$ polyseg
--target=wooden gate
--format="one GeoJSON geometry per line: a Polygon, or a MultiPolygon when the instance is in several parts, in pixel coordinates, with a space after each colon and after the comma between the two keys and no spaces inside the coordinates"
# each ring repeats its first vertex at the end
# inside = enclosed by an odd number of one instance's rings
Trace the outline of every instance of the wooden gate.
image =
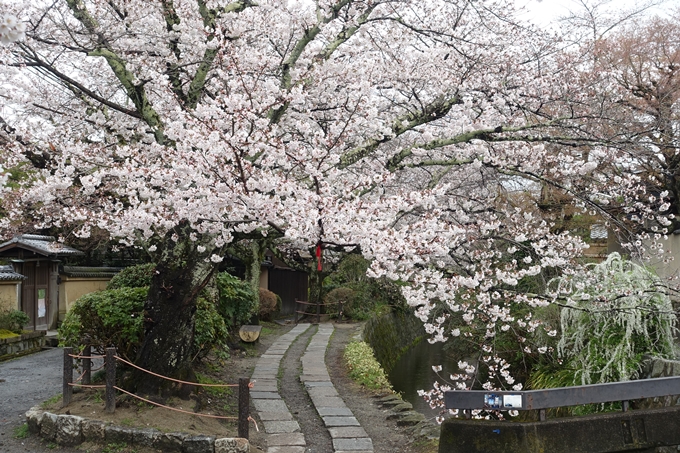
{"type": "Polygon", "coordinates": [[[49,266],[47,262],[33,261],[35,262],[23,262],[22,274],[26,277],[22,284],[22,310],[28,315],[30,320],[27,329],[40,330],[46,330],[48,326],[49,290],[49,266]]]}
{"type": "Polygon", "coordinates": [[[291,315],[296,311],[295,303],[296,299],[303,300],[308,300],[308,275],[304,272],[282,269],[270,269],[269,274],[268,289],[281,297],[282,303],[281,314],[291,315]]]}

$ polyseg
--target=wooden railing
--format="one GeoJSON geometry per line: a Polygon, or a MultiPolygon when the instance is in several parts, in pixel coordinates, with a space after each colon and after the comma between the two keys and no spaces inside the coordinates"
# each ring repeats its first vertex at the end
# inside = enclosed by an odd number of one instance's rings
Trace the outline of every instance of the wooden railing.
{"type": "Polygon", "coordinates": [[[662,397],[673,395],[680,395],[680,377],[668,377],[664,378],[647,379],[612,383],[512,392],[477,390],[445,391],[445,408],[450,409],[458,409],[468,412],[472,410],[538,410],[540,421],[546,420],[546,409],[591,404],[615,402],[622,402],[622,411],[629,411],[629,401],[638,399],[662,397]]]}
{"type": "Polygon", "coordinates": [[[316,316],[317,320],[317,324],[320,323],[321,309],[323,307],[329,307],[338,305],[338,315],[339,319],[343,319],[343,302],[325,303],[315,302],[301,301],[295,298],[295,303],[294,320],[296,325],[300,317],[299,315],[309,315],[316,316]],[[315,313],[309,313],[306,308],[311,306],[315,308],[315,313]]]}

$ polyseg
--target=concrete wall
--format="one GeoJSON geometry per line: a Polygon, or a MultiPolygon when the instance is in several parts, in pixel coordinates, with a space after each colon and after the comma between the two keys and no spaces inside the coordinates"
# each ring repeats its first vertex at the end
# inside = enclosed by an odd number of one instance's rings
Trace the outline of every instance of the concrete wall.
{"type": "Polygon", "coordinates": [[[478,420],[448,419],[442,425],[439,448],[440,453],[577,453],[656,452],[675,451],[676,445],[680,444],[680,407],[673,408],[609,413],[589,416],[552,419],[546,421],[525,423],[478,420]]]}
{"type": "Polygon", "coordinates": [[[63,321],[67,311],[71,308],[75,301],[83,295],[98,291],[104,290],[111,278],[104,278],[100,277],[94,278],[72,277],[63,277],[59,286],[59,320],[63,321]]]}
{"type": "Polygon", "coordinates": [[[0,310],[6,310],[19,309],[19,282],[10,282],[4,281],[0,283],[0,310]]]}
{"type": "Polygon", "coordinates": [[[376,318],[372,318],[366,323],[363,334],[364,340],[371,346],[378,361],[387,374],[389,373],[402,355],[412,346],[426,335],[422,322],[413,315],[409,313],[390,313],[376,318]]]}

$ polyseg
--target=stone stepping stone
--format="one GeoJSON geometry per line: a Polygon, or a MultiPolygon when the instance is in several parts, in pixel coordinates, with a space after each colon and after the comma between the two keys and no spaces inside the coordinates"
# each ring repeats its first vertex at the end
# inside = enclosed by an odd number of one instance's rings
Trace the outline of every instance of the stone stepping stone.
{"type": "MultiPolygon", "coordinates": [[[[306,446],[273,446],[267,448],[267,453],[305,453],[306,446]]],[[[357,451],[353,453],[358,453],[357,451]]]]}
{"type": "Polygon", "coordinates": [[[322,418],[326,427],[332,427],[355,426],[360,426],[359,422],[355,417],[351,416],[352,417],[344,416],[327,416],[322,418]]]}
{"type": "Polygon", "coordinates": [[[335,451],[372,451],[373,447],[372,440],[366,436],[362,438],[338,438],[332,440],[335,451]]]}
{"type": "Polygon", "coordinates": [[[353,415],[350,409],[346,407],[317,407],[317,411],[321,417],[328,416],[343,416],[352,417],[353,415]]]}
{"type": "Polygon", "coordinates": [[[250,392],[250,397],[253,399],[281,399],[281,397],[278,392],[253,391],[250,392]]]}
{"type": "Polygon", "coordinates": [[[300,431],[300,427],[297,421],[263,421],[264,426],[266,434],[294,433],[300,431]]]}
{"type": "Polygon", "coordinates": [[[267,446],[306,446],[304,435],[301,433],[283,433],[281,434],[273,434],[267,437],[267,446]]]}
{"type": "Polygon", "coordinates": [[[363,427],[335,427],[328,430],[330,434],[333,439],[338,438],[356,438],[369,437],[363,427]]]}

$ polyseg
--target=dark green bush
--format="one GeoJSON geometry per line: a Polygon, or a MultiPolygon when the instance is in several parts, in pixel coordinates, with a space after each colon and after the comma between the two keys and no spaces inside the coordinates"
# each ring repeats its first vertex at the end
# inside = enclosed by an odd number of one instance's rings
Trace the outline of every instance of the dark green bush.
{"type": "Polygon", "coordinates": [[[127,267],[113,277],[107,285],[107,289],[131,288],[146,287],[150,286],[151,280],[155,267],[156,267],[154,263],[147,263],[149,264],[144,264],[127,267]]]}
{"type": "Polygon", "coordinates": [[[195,314],[194,341],[195,357],[201,358],[208,354],[213,347],[226,347],[226,340],[228,337],[228,333],[224,318],[220,315],[215,302],[204,296],[200,296],[196,301],[197,309],[195,314]]]}
{"type": "Polygon", "coordinates": [[[222,315],[230,328],[237,327],[247,323],[254,313],[255,307],[255,300],[253,292],[249,284],[225,272],[217,274],[216,280],[219,294],[219,311],[222,315]]]}
{"type": "MultiPolygon", "coordinates": [[[[122,288],[102,291],[85,295],[78,299],[67,315],[59,331],[61,346],[81,347],[82,338],[89,337],[91,345],[101,354],[106,347],[115,347],[121,356],[134,360],[143,339],[143,322],[142,318],[148,287],[139,288],[122,288]]],[[[217,304],[203,294],[197,299],[196,306],[194,336],[194,351],[192,355],[199,358],[203,357],[215,346],[223,346],[226,342],[228,334],[224,320],[217,309],[217,304]]]]}
{"type": "Polygon", "coordinates": [[[81,347],[83,337],[88,337],[93,348],[99,353],[104,353],[104,349],[108,347],[116,347],[118,354],[128,359],[134,359],[142,340],[143,332],[143,309],[148,291],[147,287],[139,288],[123,288],[108,290],[87,294],[78,299],[68,312],[59,330],[60,346],[81,347]]]}
{"type": "Polygon", "coordinates": [[[30,321],[30,320],[27,314],[20,310],[16,310],[6,310],[0,311],[0,330],[8,330],[21,335],[23,329],[30,321]]]}

